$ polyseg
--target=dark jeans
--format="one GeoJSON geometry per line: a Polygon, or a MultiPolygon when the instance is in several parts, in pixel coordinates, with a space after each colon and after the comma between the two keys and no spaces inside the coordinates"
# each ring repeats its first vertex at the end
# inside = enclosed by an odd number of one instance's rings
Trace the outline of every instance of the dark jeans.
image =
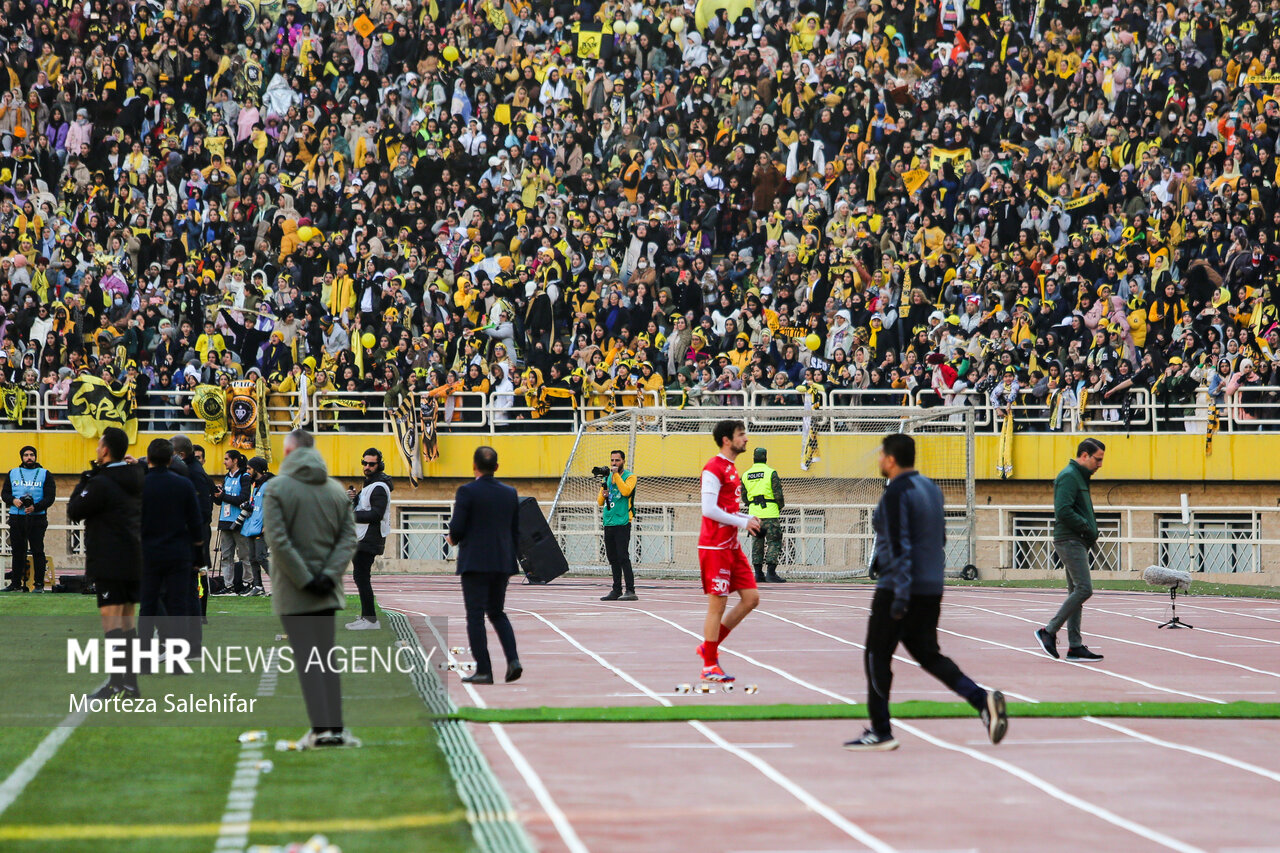
{"type": "Polygon", "coordinates": [[[307,712],[313,730],[343,728],[340,675],[328,667],[327,662],[335,643],[335,610],[326,610],[314,613],[298,615],[281,615],[281,621],[291,645],[307,712]],[[315,650],[318,661],[327,663],[307,667],[307,663],[315,650]]]}
{"type": "Polygon", "coordinates": [[[143,642],[150,640],[158,629],[160,639],[183,639],[191,643],[193,654],[199,654],[202,634],[198,593],[198,578],[191,563],[157,563],[146,561],[142,575],[138,616],[138,635],[143,642]]]}
{"type": "Polygon", "coordinates": [[[966,676],[953,661],[940,652],[937,639],[937,627],[942,596],[912,596],[906,615],[900,620],[892,619],[891,608],[895,597],[892,590],[877,588],[874,594],[870,619],[868,623],[864,664],[868,685],[868,711],[872,728],[876,733],[888,736],[891,732],[889,700],[892,679],[891,660],[900,642],[924,670],[932,675],[979,710],[985,707],[986,691],[966,676]]]}
{"type": "Polygon", "coordinates": [[[25,581],[28,554],[32,559],[33,583],[35,588],[43,588],[45,580],[46,562],[44,539],[48,524],[47,516],[43,515],[9,514],[9,523],[12,559],[11,584],[22,585],[25,581]]]}
{"type": "Polygon", "coordinates": [[[377,622],[377,615],[375,604],[375,597],[371,583],[371,570],[377,555],[373,553],[358,550],[352,558],[352,575],[359,594],[361,606],[361,617],[370,622],[377,622]]]}
{"type": "Polygon", "coordinates": [[[476,665],[476,674],[492,674],[492,668],[484,622],[486,615],[498,636],[505,657],[508,663],[518,659],[516,640],[512,626],[504,611],[505,599],[509,576],[504,574],[484,572],[470,572],[460,575],[464,600],[468,640],[476,665]]]}
{"type": "Polygon", "coordinates": [[[612,571],[613,591],[621,591],[625,588],[625,592],[634,592],[634,584],[633,569],[630,557],[630,545],[631,524],[607,526],[603,528],[606,555],[612,571]]]}

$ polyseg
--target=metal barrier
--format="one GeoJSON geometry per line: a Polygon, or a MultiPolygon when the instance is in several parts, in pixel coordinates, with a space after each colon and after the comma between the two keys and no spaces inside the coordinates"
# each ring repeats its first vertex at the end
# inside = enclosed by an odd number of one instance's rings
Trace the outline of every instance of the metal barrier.
{"type": "MultiPolygon", "coordinates": [[[[1202,575],[1259,573],[1280,563],[1280,506],[1204,506],[1191,509],[1189,526],[1183,522],[1180,505],[1122,505],[1099,508],[1097,515],[1101,539],[1091,555],[1094,569],[1137,574],[1148,565],[1157,564],[1202,575]]],[[[976,564],[983,569],[997,568],[1041,573],[1061,570],[1052,546],[1053,506],[1047,503],[1022,505],[976,505],[976,564]]],[[[453,501],[447,498],[434,500],[392,499],[392,527],[386,557],[410,561],[424,568],[450,557],[443,541],[453,501]]],[[[871,540],[870,526],[836,530],[824,523],[813,527],[803,522],[806,510],[826,507],[789,506],[788,564],[829,563],[830,553],[864,554],[871,540]]],[[[58,497],[50,510],[45,549],[59,571],[73,570],[83,555],[83,526],[66,522],[66,497],[58,497]]],[[[697,527],[659,526],[646,516],[634,541],[637,548],[674,548],[676,542],[693,543],[697,527]]],[[[595,504],[583,504],[583,527],[571,531],[574,539],[565,550],[598,552],[600,531],[595,504]]],[[[0,558],[11,555],[7,519],[0,528],[0,558]]],[[[843,505],[841,513],[866,516],[870,505],[843,505]]],[[[221,473],[211,471],[211,478],[220,482],[221,473]]]]}
{"type": "MultiPolygon", "coordinates": [[[[489,434],[510,430],[542,433],[575,432],[583,423],[632,406],[663,407],[665,392],[608,391],[613,408],[591,400],[575,406],[553,407],[547,416],[534,418],[521,393],[513,393],[511,407],[497,405],[497,394],[464,391],[448,394],[439,409],[437,428],[443,432],[471,432],[489,434]]],[[[1128,389],[1127,420],[1124,406],[1091,393],[1082,414],[1077,405],[1064,409],[1057,432],[1101,431],[1150,432],[1161,434],[1205,433],[1210,419],[1210,402],[1206,388],[1201,388],[1194,403],[1163,404],[1146,389],[1128,389]]],[[[391,433],[391,423],[382,392],[328,390],[314,394],[303,417],[298,417],[297,393],[269,394],[267,414],[272,431],[283,431],[300,424],[323,432],[391,433]],[[364,411],[340,404],[348,399],[365,403],[364,411]]],[[[897,389],[834,389],[819,396],[818,408],[827,413],[847,408],[869,407],[923,410],[944,405],[972,406],[977,433],[998,431],[1003,421],[987,396],[970,389],[942,396],[929,387],[910,392],[897,389]]],[[[1239,388],[1218,409],[1218,432],[1280,431],[1280,385],[1239,388]]],[[[149,390],[137,410],[140,429],[159,432],[203,430],[204,424],[190,409],[193,392],[187,389],[149,390]]],[[[685,406],[718,408],[723,394],[745,398],[749,408],[801,408],[811,406],[811,395],[805,390],[764,388],[745,392],[711,392],[685,406]]],[[[64,404],[47,391],[30,391],[22,425],[5,422],[0,428],[42,431],[70,431],[64,404]]],[[[1029,432],[1049,432],[1050,414],[1046,402],[1032,397],[1029,389],[1023,389],[1019,403],[1013,407],[1016,424],[1029,432]]]]}

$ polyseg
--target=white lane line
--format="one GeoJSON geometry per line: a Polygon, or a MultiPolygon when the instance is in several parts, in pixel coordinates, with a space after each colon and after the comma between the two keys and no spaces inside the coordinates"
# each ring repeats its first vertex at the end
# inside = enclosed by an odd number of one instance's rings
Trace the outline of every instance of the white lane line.
{"type": "MultiPolygon", "coordinates": [[[[1002,760],[992,758],[980,752],[939,739],[910,724],[895,720],[895,726],[939,747],[964,754],[997,768],[1037,788],[1055,799],[1160,845],[1185,853],[1205,853],[1201,849],[1184,843],[1137,823],[1121,817],[1101,807],[1066,792],[1028,771],[1002,760]]],[[[813,691],[836,698],[847,704],[860,704],[854,701],[777,668],[754,661],[749,661],[778,673],[792,681],[813,691]]],[[[673,625],[669,620],[638,608],[627,608],[638,610],[673,625]]],[[[747,656],[737,653],[738,657],[749,660],[747,656]]],[[[679,626],[674,625],[687,633],[693,633],[679,626]]]]}
{"type": "Polygon", "coordinates": [[[663,696],[653,691],[632,676],[610,663],[600,655],[582,645],[574,638],[540,614],[530,611],[513,608],[507,608],[514,611],[526,614],[534,617],[546,625],[581,652],[585,654],[648,697],[667,707],[671,707],[673,703],[663,696]]]}
{"type": "MultiPolygon", "coordinates": [[[[1248,665],[1209,656],[1200,655],[1168,647],[1144,643],[1137,641],[1097,633],[1089,630],[1088,635],[1110,641],[1168,653],[1183,657],[1219,664],[1267,676],[1280,678],[1280,673],[1256,668],[1248,665]]],[[[952,605],[1006,618],[1033,625],[1042,625],[1039,621],[992,609],[957,602],[952,605]]]]}
{"type": "MultiPolygon", "coordinates": [[[[213,848],[216,853],[242,853],[248,845],[253,810],[261,775],[270,770],[263,753],[264,741],[241,743],[234,775],[227,796],[217,838],[213,848]]],[[[273,650],[260,678],[256,693],[259,698],[274,696],[278,685],[279,674],[278,657],[273,650]]]]}
{"type": "Polygon", "coordinates": [[[1202,849],[1180,841],[1143,825],[1120,816],[1102,807],[1064,791],[1046,780],[1018,766],[970,748],[956,745],[931,735],[917,727],[900,721],[895,721],[896,726],[938,747],[963,754],[1008,773],[1035,787],[1055,799],[1149,841],[1181,853],[1206,853],[1202,849]]]}
{"type": "MultiPolygon", "coordinates": [[[[895,848],[849,821],[760,758],[730,743],[699,721],[693,720],[687,723],[714,744],[753,766],[759,771],[833,826],[878,853],[895,853],[895,848]]],[[[541,615],[530,611],[520,611],[534,616],[599,664],[664,706],[670,707],[674,703],[648,688],[639,681],[595,652],[589,649],[541,615]]]]}
{"type": "MultiPolygon", "coordinates": [[[[1280,640],[1273,640],[1243,635],[1206,628],[1202,626],[1195,626],[1195,630],[1203,634],[1210,634],[1249,641],[1245,644],[1232,644],[1219,646],[1219,648],[1249,648],[1256,647],[1252,644],[1261,644],[1280,645],[1280,640]]],[[[1146,617],[1135,614],[1096,608],[1090,608],[1096,612],[1127,617],[1153,624],[1162,624],[1167,620],[1146,617]]]]}
{"type": "MultiPolygon", "coordinates": [[[[1202,633],[1212,634],[1250,641],[1257,643],[1280,645],[1280,641],[1216,630],[1197,626],[1196,630],[1202,633]]],[[[1110,610],[1095,606],[1090,608],[1091,611],[1141,620],[1146,622],[1158,624],[1167,621],[1164,619],[1155,619],[1139,615],[1135,612],[1125,612],[1110,610]]],[[[1137,609],[1155,613],[1167,612],[1167,608],[1154,607],[1138,608],[1137,609]]],[[[1033,603],[1029,600],[1012,598],[1008,598],[1009,601],[1033,603]]],[[[954,596],[949,592],[946,598],[954,600],[954,596]]],[[[1216,611],[1223,613],[1228,613],[1233,611],[1216,611]]],[[[1048,607],[1049,603],[1047,601],[1044,606],[1048,607]]]]}
{"type": "Polygon", "coordinates": [[[1205,605],[1199,605],[1184,603],[1180,605],[1186,608],[1213,612],[1226,615],[1237,616],[1242,616],[1248,618],[1275,623],[1280,623],[1280,619],[1244,612],[1240,610],[1229,610],[1209,607],[1205,605]]]}
{"type": "Polygon", "coordinates": [[[878,853],[894,853],[895,848],[845,818],[805,790],[758,756],[733,745],[700,721],[694,720],[688,724],[714,743],[756,768],[760,772],[785,790],[811,810],[848,835],[878,853]]]}
{"type": "Polygon", "coordinates": [[[571,853],[589,853],[589,849],[582,841],[543,783],[541,778],[514,744],[501,724],[497,723],[488,723],[489,727],[498,742],[524,780],[555,827],[571,853]]]}
{"type": "Polygon", "coordinates": [[[1280,774],[1253,764],[1235,759],[1228,756],[1191,746],[1165,740],[1151,736],[1119,724],[1089,716],[1081,718],[1087,721],[1154,745],[1191,754],[1233,767],[1280,783],[1280,774]]]}
{"type": "MultiPolygon", "coordinates": [[[[664,749],[678,750],[691,749],[695,750],[710,749],[719,749],[720,747],[713,743],[672,743],[660,744],[626,744],[627,748],[636,749],[664,749]]],[[[790,743],[741,743],[737,746],[743,749],[790,749],[796,746],[790,743]]]]}
{"type": "Polygon", "coordinates": [[[69,715],[45,736],[32,753],[14,769],[0,786],[0,817],[7,810],[71,736],[87,716],[84,712],[78,712],[69,715]]]}
{"type": "MultiPolygon", "coordinates": [[[[1082,720],[1120,733],[1132,738],[1160,747],[1188,753],[1268,778],[1274,781],[1280,781],[1280,774],[1230,757],[1223,754],[1153,737],[1116,723],[1086,715],[1082,720]]],[[[1038,700],[1028,699],[1035,704],[1038,700]]],[[[1037,741],[1030,741],[1026,743],[1040,743],[1037,741]]],[[[1053,741],[1044,741],[1045,744],[1053,741]]]]}
{"type": "MultiPolygon", "coordinates": [[[[772,618],[809,632],[814,633],[839,643],[865,651],[865,645],[861,644],[795,621],[771,612],[758,608],[753,613],[772,618]]],[[[1012,691],[1002,690],[1005,695],[1029,703],[1039,703],[1035,699],[1012,691]]],[[[892,659],[920,669],[920,664],[914,660],[899,654],[895,654],[892,659]]],[[[935,691],[942,694],[952,695],[951,691],[947,690],[935,691]]],[[[993,689],[985,685],[979,685],[986,689],[993,689]]],[[[656,599],[662,601],[670,601],[670,599],[656,599]]],[[[776,648],[771,651],[780,651],[776,648]]],[[[648,600],[656,600],[652,597],[648,600]]],[[[797,651],[789,649],[786,651],[797,651]]]]}
{"type": "MultiPolygon", "coordinates": [[[[509,737],[501,723],[488,723],[489,728],[499,745],[504,751],[571,853],[589,853],[589,849],[583,842],[564,813],[557,804],[540,777],[509,737]]],[[[446,639],[440,635],[430,617],[424,612],[406,609],[402,611],[420,616],[435,639],[438,648],[444,652],[447,662],[451,664],[457,662],[446,639]]],[[[478,708],[488,708],[487,704],[472,684],[463,684],[464,689],[478,708]]]]}
{"type": "MultiPolygon", "coordinates": [[[[937,632],[956,637],[1000,647],[1007,650],[1043,659],[1047,664],[1072,666],[1101,675],[1121,680],[1144,687],[1152,691],[1184,696],[1201,701],[1217,704],[1227,704],[1226,700],[1215,698],[1177,689],[1164,687],[1136,678],[1086,664],[1063,660],[1053,661],[1044,656],[1043,652],[1001,643],[997,641],[956,632],[939,627],[937,632]]],[[[829,606],[870,612],[867,606],[831,603],[829,606]]]]}

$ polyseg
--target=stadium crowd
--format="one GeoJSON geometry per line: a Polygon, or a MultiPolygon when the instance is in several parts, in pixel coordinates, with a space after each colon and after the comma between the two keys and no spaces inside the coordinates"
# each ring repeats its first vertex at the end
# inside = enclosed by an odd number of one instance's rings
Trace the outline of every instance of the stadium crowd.
{"type": "Polygon", "coordinates": [[[561,418],[574,406],[597,413],[645,400],[680,406],[843,399],[845,404],[1031,401],[1049,429],[1094,406],[1127,421],[1130,397],[1144,388],[1174,422],[1202,403],[1236,400],[1239,419],[1265,418],[1279,380],[1277,139],[1280,134],[1278,3],[1260,0],[1105,3],[1070,0],[861,0],[844,3],[458,0],[356,3],[326,0],[259,6],[249,0],[54,2],[4,0],[0,23],[0,367],[6,380],[60,404],[83,371],[132,388],[140,404],[200,385],[260,378],[286,408],[303,395],[378,392],[389,409],[409,394],[485,392],[502,422],[561,418]]]}

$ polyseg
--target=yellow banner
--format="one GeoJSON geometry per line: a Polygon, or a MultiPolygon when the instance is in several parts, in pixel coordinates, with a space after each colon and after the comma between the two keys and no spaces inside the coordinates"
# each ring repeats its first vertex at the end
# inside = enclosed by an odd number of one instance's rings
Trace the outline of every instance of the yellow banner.
{"type": "Polygon", "coordinates": [[[910,194],[914,194],[924,183],[928,179],[929,172],[924,169],[916,168],[903,173],[902,178],[904,184],[910,194]]]}
{"type": "Polygon", "coordinates": [[[599,58],[602,41],[602,32],[598,31],[580,30],[577,35],[577,56],[580,58],[599,58]]]}
{"type": "Polygon", "coordinates": [[[1266,75],[1251,75],[1247,76],[1245,82],[1249,85],[1269,85],[1280,84],[1280,74],[1270,74],[1266,75]]]}
{"type": "Polygon", "coordinates": [[[941,168],[945,163],[950,162],[956,167],[972,158],[972,153],[968,148],[950,149],[941,149],[936,147],[931,150],[929,159],[931,171],[941,168]]]}

